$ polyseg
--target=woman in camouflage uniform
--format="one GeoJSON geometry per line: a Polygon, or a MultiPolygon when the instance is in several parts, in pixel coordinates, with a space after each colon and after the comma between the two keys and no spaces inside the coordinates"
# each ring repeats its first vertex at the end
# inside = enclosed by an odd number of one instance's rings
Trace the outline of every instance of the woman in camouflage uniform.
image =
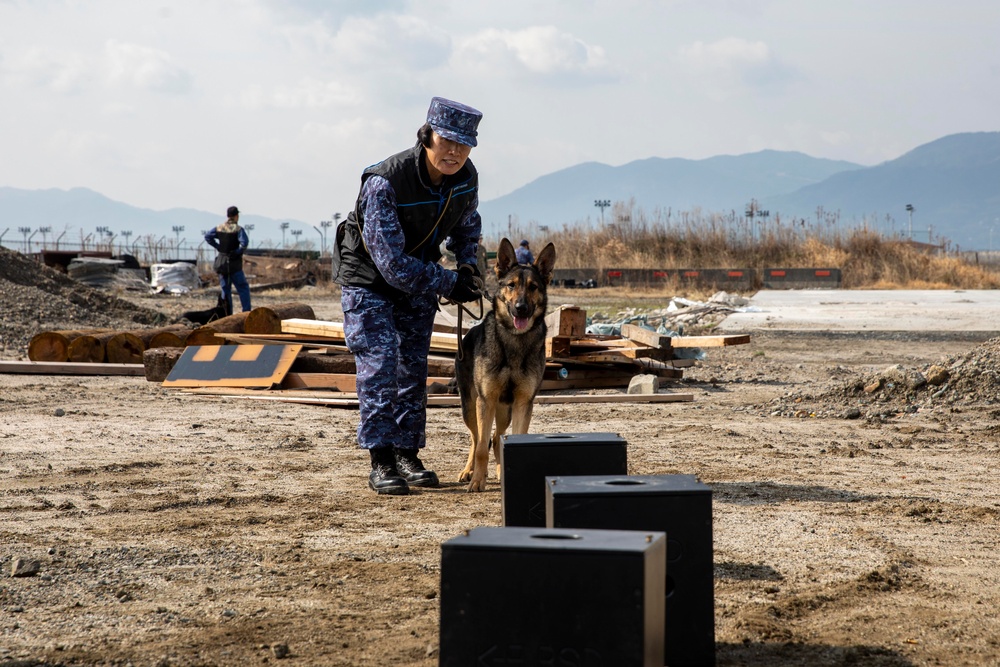
{"type": "Polygon", "coordinates": [[[333,269],[334,281],[342,286],[345,338],[356,359],[360,418],[357,434],[358,445],[371,453],[370,488],[380,494],[406,495],[410,486],[438,486],[437,474],[425,468],[417,453],[425,444],[427,359],[439,295],[461,304],[478,298],[477,242],[482,228],[478,210],[478,174],[468,155],[477,143],[477,128],[483,114],[465,105],[435,96],[431,101],[425,124],[417,131],[418,144],[364,170],[356,206],[337,230],[333,269]],[[455,272],[440,265],[442,242],[456,257],[459,267],[455,272]]]}

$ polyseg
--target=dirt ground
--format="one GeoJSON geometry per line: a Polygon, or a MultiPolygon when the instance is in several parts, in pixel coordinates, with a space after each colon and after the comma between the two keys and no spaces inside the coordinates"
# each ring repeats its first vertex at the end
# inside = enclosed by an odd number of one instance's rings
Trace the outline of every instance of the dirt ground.
{"type": "MultiPolygon", "coordinates": [[[[0,666],[57,665],[168,666],[282,664],[346,666],[437,664],[440,544],[471,527],[501,525],[500,487],[492,477],[486,493],[470,494],[454,481],[465,460],[468,439],[457,408],[431,408],[424,462],[437,470],[445,485],[403,497],[378,497],[366,488],[368,457],[354,445],[357,411],[252,400],[185,395],[133,377],[0,376],[0,666]],[[40,565],[34,576],[11,576],[18,559],[40,565]]],[[[974,336],[753,332],[751,345],[706,350],[707,358],[664,389],[695,393],[694,402],[656,404],[540,405],[531,424],[535,432],[614,432],[626,439],[631,474],[695,474],[713,490],[717,665],[762,667],[1000,665],[1000,483],[1000,410],[995,391],[958,391],[961,368],[980,368],[968,387],[994,382],[992,345],[974,336]],[[951,387],[901,382],[935,364],[952,370],[951,387]]],[[[340,315],[335,293],[300,294],[324,320],[340,315]]],[[[580,292],[556,292],[550,303],[587,305],[580,292]]],[[[482,596],[503,595],[503,580],[482,581],[482,596]]],[[[143,298],[143,306],[163,310],[164,303],[143,298]]]]}

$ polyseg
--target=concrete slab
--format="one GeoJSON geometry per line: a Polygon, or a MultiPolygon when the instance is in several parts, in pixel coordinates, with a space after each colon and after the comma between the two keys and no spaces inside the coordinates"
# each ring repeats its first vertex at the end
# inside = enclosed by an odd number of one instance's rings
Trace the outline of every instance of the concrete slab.
{"type": "Polygon", "coordinates": [[[1000,332],[1000,290],[763,290],[752,296],[750,304],[760,312],[732,313],[716,329],[720,333],[757,330],[834,331],[1000,332]]]}

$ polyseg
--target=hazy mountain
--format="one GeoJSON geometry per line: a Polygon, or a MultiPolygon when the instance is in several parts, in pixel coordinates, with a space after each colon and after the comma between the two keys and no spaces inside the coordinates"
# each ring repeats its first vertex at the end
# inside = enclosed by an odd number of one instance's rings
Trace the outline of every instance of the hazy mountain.
{"type": "Polygon", "coordinates": [[[866,218],[884,231],[909,234],[910,216],[906,209],[907,204],[913,205],[912,221],[913,239],[926,242],[929,237],[943,236],[964,249],[986,249],[1000,246],[1000,132],[977,132],[951,135],[918,147],[896,159],[873,167],[836,174],[820,183],[804,187],[794,192],[761,200],[773,211],[780,211],[782,215],[815,219],[820,205],[827,212],[839,213],[839,219],[848,225],[866,218]]]}
{"type": "MultiPolygon", "coordinates": [[[[106,227],[117,235],[116,246],[122,241],[121,232],[126,229],[132,232],[132,242],[151,235],[154,239],[166,238],[173,242],[179,237],[196,246],[201,242],[204,231],[220,223],[225,217],[224,213],[212,213],[186,208],[177,208],[159,211],[137,207],[110,199],[88,188],[29,190],[0,187],[0,232],[4,246],[23,250],[24,235],[18,231],[22,226],[34,230],[49,226],[48,240],[50,248],[55,240],[61,237],[61,243],[79,246],[82,237],[93,236],[88,243],[93,243],[99,227],[106,227]],[[182,232],[175,232],[173,227],[184,227],[182,232]]],[[[279,246],[282,241],[281,221],[249,214],[241,216],[240,223],[253,226],[251,246],[279,246]]],[[[303,229],[302,241],[310,240],[315,248],[320,246],[319,234],[309,225],[291,219],[288,230],[303,229]]],[[[37,232],[32,240],[33,246],[43,239],[37,232]]],[[[290,234],[287,239],[290,246],[295,240],[290,234]]]]}
{"type": "Polygon", "coordinates": [[[911,218],[905,205],[912,204],[912,235],[915,240],[939,242],[944,238],[963,249],[1000,249],[1000,131],[950,135],[917,148],[892,161],[871,167],[810,157],[799,153],[768,151],[737,156],[720,156],[698,161],[652,158],[616,167],[595,163],[586,163],[546,175],[502,197],[481,203],[486,228],[505,232],[510,218],[523,229],[531,225],[596,224],[602,217],[594,201],[633,202],[651,216],[658,210],[742,213],[752,198],[770,212],[770,222],[780,219],[834,220],[845,226],[867,224],[885,233],[910,234],[911,218]]]}
{"type": "MultiPolygon", "coordinates": [[[[866,223],[884,232],[908,233],[910,218],[905,205],[913,205],[912,228],[915,240],[943,237],[965,249],[1000,248],[1000,131],[950,135],[917,148],[896,159],[873,167],[811,157],[797,152],[764,151],[736,156],[718,156],[701,160],[651,158],[616,167],[587,162],[542,177],[502,197],[480,203],[487,236],[506,231],[509,218],[525,229],[531,225],[599,224],[602,212],[594,201],[631,202],[652,216],[659,210],[742,213],[753,198],[770,211],[770,220],[817,219],[817,209],[844,226],[866,223]]],[[[23,190],[0,187],[0,241],[8,247],[23,249],[22,227],[51,227],[49,243],[62,234],[66,243],[78,244],[81,236],[95,233],[97,227],[109,227],[115,234],[131,229],[134,240],[145,237],[175,239],[174,226],[184,226],[181,237],[197,246],[203,231],[221,220],[222,214],[182,208],[158,211],[130,206],[84,188],[65,190],[23,190]]],[[[285,239],[278,220],[245,214],[240,222],[253,225],[252,246],[274,247],[299,240],[316,249],[320,244],[318,232],[309,223],[291,220],[285,239]]],[[[613,208],[603,211],[609,221],[613,208]]],[[[43,239],[36,231],[35,243],[43,239]]]]}
{"type": "MultiPolygon", "coordinates": [[[[617,167],[594,162],[581,164],[542,177],[504,196],[481,203],[480,210],[487,228],[506,230],[509,217],[523,227],[531,223],[553,226],[601,221],[601,210],[595,206],[596,199],[627,202],[634,198],[636,205],[651,214],[654,210],[670,208],[674,211],[744,211],[750,201],[793,192],[804,186],[821,182],[833,174],[863,168],[855,163],[814,158],[801,153],[766,150],[760,152],[736,156],[718,156],[700,160],[652,158],[636,161],[617,167]]],[[[607,220],[612,210],[606,209],[604,215],[607,220]]]]}

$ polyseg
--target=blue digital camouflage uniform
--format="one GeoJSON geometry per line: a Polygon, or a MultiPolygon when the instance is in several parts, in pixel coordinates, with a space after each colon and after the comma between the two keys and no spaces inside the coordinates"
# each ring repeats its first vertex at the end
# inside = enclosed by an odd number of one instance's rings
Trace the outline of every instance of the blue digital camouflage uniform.
{"type": "MultiPolygon", "coordinates": [[[[364,287],[342,286],[342,299],[346,343],[355,356],[360,413],[357,440],[360,447],[370,449],[389,446],[405,449],[422,448],[425,444],[427,360],[438,295],[448,295],[454,287],[457,275],[436,262],[426,262],[404,252],[404,234],[398,217],[394,192],[388,181],[374,174],[365,181],[359,203],[364,213],[363,239],[379,271],[389,285],[406,294],[387,296],[364,287]]],[[[475,264],[477,244],[481,228],[477,197],[464,211],[459,222],[449,235],[446,247],[455,254],[458,263],[475,264]]]]}

